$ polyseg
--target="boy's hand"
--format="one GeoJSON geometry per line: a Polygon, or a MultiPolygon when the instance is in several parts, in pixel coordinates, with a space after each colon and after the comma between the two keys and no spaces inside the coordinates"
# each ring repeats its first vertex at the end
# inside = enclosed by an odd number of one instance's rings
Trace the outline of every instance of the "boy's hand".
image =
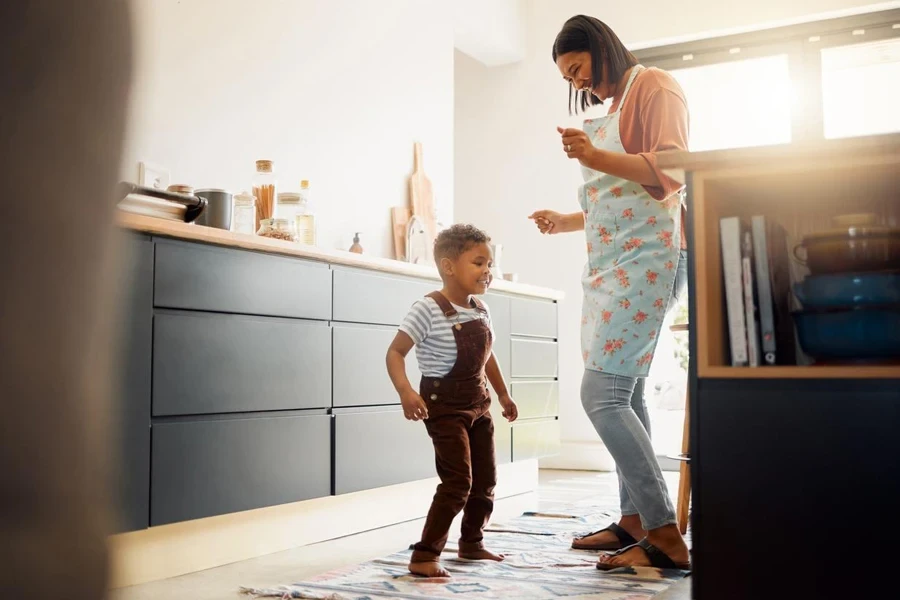
{"type": "Polygon", "coordinates": [[[517,405],[509,395],[499,396],[498,400],[503,410],[502,414],[510,423],[516,420],[518,416],[518,412],[517,405]]]}
{"type": "Polygon", "coordinates": [[[411,390],[405,394],[401,395],[401,403],[404,413],[405,419],[416,421],[428,419],[428,411],[424,399],[417,393],[411,390]]]}

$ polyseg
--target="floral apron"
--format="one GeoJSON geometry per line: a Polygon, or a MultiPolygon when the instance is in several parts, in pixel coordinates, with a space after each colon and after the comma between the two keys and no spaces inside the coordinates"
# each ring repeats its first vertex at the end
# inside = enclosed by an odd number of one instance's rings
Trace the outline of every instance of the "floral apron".
{"type": "MultiPolygon", "coordinates": [[[[582,167],[585,182],[579,191],[579,200],[584,213],[588,260],[583,276],[584,296],[581,333],[583,357],[587,369],[634,377],[647,377],[663,321],[672,298],[680,245],[681,194],[675,194],[662,202],[655,200],[640,184],[582,167]]],[[[644,68],[639,65],[633,68],[621,100],[615,112],[604,117],[584,120],[584,130],[596,148],[625,153],[619,130],[621,108],[636,76],[644,68]]]]}

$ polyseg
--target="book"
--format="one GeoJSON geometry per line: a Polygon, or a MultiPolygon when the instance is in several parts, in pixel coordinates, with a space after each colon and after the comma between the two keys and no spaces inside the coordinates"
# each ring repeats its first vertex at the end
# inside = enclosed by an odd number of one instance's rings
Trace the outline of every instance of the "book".
{"type": "Polygon", "coordinates": [[[767,228],[772,226],[766,222],[765,216],[754,216],[751,220],[751,226],[756,285],[760,326],[759,332],[764,365],[776,365],[778,347],[776,341],[775,314],[773,303],[773,287],[770,273],[767,228]]]}
{"type": "Polygon", "coordinates": [[[758,333],[754,278],[753,255],[753,244],[751,231],[742,232],[742,281],[743,287],[747,342],[748,363],[750,367],[760,367],[761,349],[760,339],[758,333]]]}
{"type": "Polygon", "coordinates": [[[736,217],[720,218],[720,238],[722,250],[722,260],[731,362],[732,366],[746,366],[749,362],[747,341],[746,316],[744,308],[744,301],[742,269],[741,226],[740,219],[736,217]]]}

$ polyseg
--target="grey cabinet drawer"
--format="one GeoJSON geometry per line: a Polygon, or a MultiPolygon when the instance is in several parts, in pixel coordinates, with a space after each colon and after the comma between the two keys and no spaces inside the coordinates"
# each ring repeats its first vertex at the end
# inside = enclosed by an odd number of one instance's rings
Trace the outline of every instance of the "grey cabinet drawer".
{"type": "MultiPolygon", "coordinates": [[[[400,400],[387,373],[385,362],[387,350],[397,331],[395,328],[336,324],[333,328],[333,407],[344,407],[399,404],[400,400]]],[[[407,358],[407,375],[414,389],[418,389],[421,377],[414,351],[407,358]]]]}
{"type": "Polygon", "coordinates": [[[331,271],[327,265],[274,255],[188,243],[158,241],[156,248],[155,305],[159,307],[276,316],[322,320],[330,320],[332,300],[331,271]]]}
{"type": "Polygon", "coordinates": [[[331,407],[331,331],[326,323],[236,315],[158,311],[154,320],[153,372],[153,416],[242,412],[331,407]]]}
{"type": "Polygon", "coordinates": [[[495,431],[494,435],[495,451],[495,455],[497,464],[504,464],[512,462],[512,424],[507,421],[502,415],[502,408],[496,400],[496,395],[492,393],[491,395],[493,400],[490,411],[494,424],[495,431]]]}
{"type": "Polygon", "coordinates": [[[553,420],[535,421],[514,425],[513,430],[513,461],[519,461],[550,456],[558,454],[560,447],[560,427],[558,419],[553,420]]]}
{"type": "Polygon", "coordinates": [[[415,280],[350,270],[336,269],[334,273],[334,309],[333,320],[338,321],[374,324],[399,325],[405,317],[414,302],[440,287],[440,283],[436,281],[415,280]]]}
{"type": "Polygon", "coordinates": [[[328,496],[331,488],[331,416],[313,415],[162,423],[153,425],[152,434],[151,525],[159,525],[328,496]]]}
{"type": "Polygon", "coordinates": [[[511,345],[512,349],[511,356],[511,377],[520,378],[556,378],[558,371],[558,351],[556,342],[518,339],[513,339],[511,345]]]}
{"type": "Polygon", "coordinates": [[[559,411],[559,386],[557,382],[515,382],[511,384],[511,394],[517,404],[520,419],[528,419],[557,416],[559,411]]]}
{"type": "Polygon", "coordinates": [[[492,325],[494,332],[494,337],[493,351],[496,357],[502,373],[505,377],[509,377],[510,373],[511,334],[510,329],[510,297],[489,294],[482,299],[486,302],[490,311],[492,325]]]}
{"type": "Polygon", "coordinates": [[[522,335],[551,338],[555,339],[558,334],[558,327],[557,304],[551,301],[516,298],[511,298],[511,334],[516,335],[522,335]]]}
{"type": "Polygon", "coordinates": [[[422,422],[407,421],[399,409],[380,410],[340,413],[335,416],[335,494],[341,494],[418,480],[436,476],[434,453],[432,443],[422,422]]]}

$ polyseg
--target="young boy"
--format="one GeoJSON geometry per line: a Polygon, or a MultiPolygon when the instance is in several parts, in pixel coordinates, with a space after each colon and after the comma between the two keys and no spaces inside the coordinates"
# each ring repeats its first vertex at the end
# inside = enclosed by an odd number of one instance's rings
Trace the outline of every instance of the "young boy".
{"type": "Polygon", "coordinates": [[[439,234],[435,242],[435,258],[443,283],[442,291],[432,293],[413,305],[387,353],[388,372],[400,397],[405,417],[410,420],[423,420],[435,447],[437,473],[441,480],[427,516],[421,539],[414,547],[409,568],[412,573],[428,577],[449,577],[449,572],[440,565],[440,555],[447,541],[452,520],[462,509],[463,515],[458,557],[474,560],[503,560],[503,556],[491,553],[483,546],[483,530],[492,513],[496,471],[493,435],[494,425],[488,410],[491,402],[485,381],[486,375],[497,395],[505,418],[512,423],[517,417],[517,408],[510,396],[492,349],[493,335],[487,307],[473,296],[485,294],[492,280],[490,238],[472,225],[455,225],[439,234]],[[405,358],[414,345],[423,377],[417,393],[410,384],[405,371],[405,358]]]}

